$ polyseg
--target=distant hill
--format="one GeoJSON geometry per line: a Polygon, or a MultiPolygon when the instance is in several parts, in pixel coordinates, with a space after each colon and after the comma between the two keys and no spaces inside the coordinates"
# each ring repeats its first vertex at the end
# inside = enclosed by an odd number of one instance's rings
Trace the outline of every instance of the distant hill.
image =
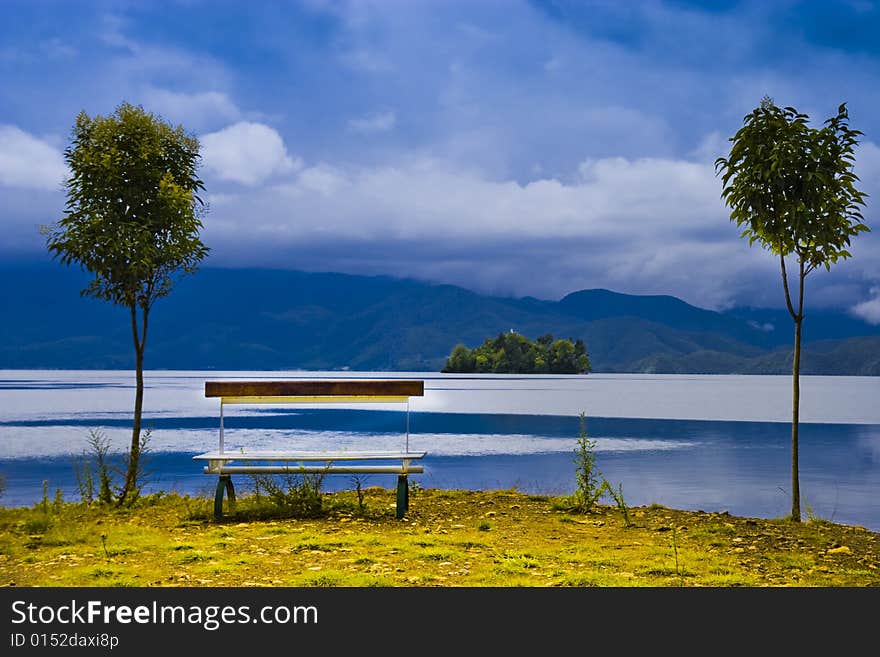
{"type": "MultiPolygon", "coordinates": [[[[491,336],[512,329],[532,340],[545,333],[585,341],[593,372],[720,373],[790,373],[792,324],[785,311],[741,308],[722,313],[695,307],[673,296],[636,296],[598,289],[577,291],[558,301],[481,295],[459,287],[392,278],[277,270],[206,268],[183,280],[170,296],[157,302],[151,318],[145,366],[152,369],[263,369],[439,371],[455,343],[475,347],[491,336]]],[[[124,309],[78,295],[87,276],[74,269],[49,264],[41,267],[9,266],[0,269],[0,368],[133,368],[129,319],[124,309]]],[[[880,375],[880,328],[838,312],[813,311],[804,322],[804,373],[880,375]]]]}

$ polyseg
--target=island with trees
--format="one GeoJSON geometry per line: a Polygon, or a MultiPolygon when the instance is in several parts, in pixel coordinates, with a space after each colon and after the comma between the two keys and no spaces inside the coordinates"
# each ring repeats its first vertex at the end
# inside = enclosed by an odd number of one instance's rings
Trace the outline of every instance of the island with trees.
{"type": "Polygon", "coordinates": [[[509,373],[542,374],[584,374],[590,372],[590,363],[583,340],[556,339],[550,334],[542,335],[534,341],[529,340],[524,336],[511,330],[509,333],[500,332],[496,338],[487,338],[483,344],[471,350],[463,344],[456,344],[441,371],[445,373],[509,373]]]}

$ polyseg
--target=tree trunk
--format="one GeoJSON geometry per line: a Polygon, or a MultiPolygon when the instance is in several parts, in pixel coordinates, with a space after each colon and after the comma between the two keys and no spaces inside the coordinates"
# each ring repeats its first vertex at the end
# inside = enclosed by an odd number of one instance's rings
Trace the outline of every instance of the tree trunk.
{"type": "Polygon", "coordinates": [[[799,483],[798,450],[799,404],[800,393],[799,382],[801,343],[801,332],[803,317],[799,316],[795,321],[795,336],[793,360],[793,391],[792,414],[792,509],[791,513],[792,521],[801,522],[799,483]]]}
{"type": "Polygon", "coordinates": [[[141,429],[144,391],[143,366],[144,347],[146,338],[147,318],[147,310],[143,309],[143,332],[139,335],[137,325],[137,305],[131,307],[132,328],[136,357],[136,389],[132,432],[127,469],[124,484],[117,499],[117,505],[122,506],[128,497],[134,493],[137,485],[141,447],[141,429]]]}
{"type": "Polygon", "coordinates": [[[792,521],[801,522],[799,482],[799,459],[798,440],[799,418],[799,406],[800,388],[799,384],[802,330],[804,299],[804,292],[806,271],[803,257],[799,257],[799,283],[797,311],[794,315],[795,329],[795,336],[793,358],[793,392],[792,415],[792,509],[791,517],[792,521]]]}

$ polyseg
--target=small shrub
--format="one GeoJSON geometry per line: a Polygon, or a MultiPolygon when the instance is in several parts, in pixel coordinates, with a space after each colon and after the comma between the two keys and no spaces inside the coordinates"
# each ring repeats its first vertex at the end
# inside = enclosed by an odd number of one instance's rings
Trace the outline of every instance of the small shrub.
{"type": "Polygon", "coordinates": [[[61,488],[56,488],[55,495],[52,504],[52,509],[55,514],[59,513],[62,509],[64,505],[64,501],[63,494],[61,488]]]}
{"type": "Polygon", "coordinates": [[[47,516],[39,516],[25,520],[21,526],[22,530],[27,534],[45,534],[51,526],[51,517],[47,516]]]}
{"type": "Polygon", "coordinates": [[[41,500],[38,504],[39,509],[47,516],[49,515],[50,505],[49,507],[48,488],[48,480],[43,480],[42,485],[42,496],[41,500]]]}
{"type": "Polygon", "coordinates": [[[364,481],[364,477],[356,475],[352,477],[352,481],[355,486],[358,504],[358,509],[360,513],[364,513],[366,507],[364,497],[365,495],[363,485],[364,481]]]}
{"type": "Polygon", "coordinates": [[[628,508],[625,503],[621,483],[617,490],[604,478],[596,466],[595,457],[595,451],[596,442],[588,437],[586,429],[586,419],[583,411],[580,415],[580,433],[575,451],[576,477],[576,489],[574,493],[553,504],[554,508],[567,511],[576,511],[582,513],[588,513],[592,511],[603,496],[607,494],[616,504],[622,513],[627,527],[631,526],[628,508]]]}
{"type": "MultiPolygon", "coordinates": [[[[123,470],[119,465],[112,463],[109,457],[110,443],[109,439],[101,429],[90,429],[87,439],[88,448],[74,464],[77,485],[82,502],[89,507],[96,501],[100,504],[109,506],[117,502],[120,488],[114,484],[114,474],[123,474],[123,470]],[[95,491],[96,479],[97,480],[97,497],[95,491]]],[[[125,502],[130,505],[138,499],[147,480],[146,466],[149,461],[148,455],[152,434],[152,427],[146,427],[140,437],[140,457],[137,465],[134,485],[125,502]]]]}
{"type": "Polygon", "coordinates": [[[605,480],[603,480],[606,486],[606,489],[608,493],[612,498],[623,516],[624,522],[626,527],[630,527],[632,524],[629,515],[629,510],[623,497],[622,484],[619,484],[617,491],[605,480]]]}
{"type": "Polygon", "coordinates": [[[270,503],[281,513],[286,516],[304,518],[319,517],[323,511],[323,502],[321,490],[324,478],[324,473],[303,473],[272,476],[273,475],[252,475],[255,499],[259,502],[261,497],[266,497],[270,503]]]}
{"type": "Polygon", "coordinates": [[[580,435],[577,441],[577,447],[575,455],[576,471],[576,484],[577,488],[574,494],[574,506],[583,513],[591,511],[608,487],[607,482],[601,477],[601,473],[596,467],[594,450],[596,442],[588,437],[586,430],[586,422],[585,415],[582,411],[580,415],[580,435]]]}

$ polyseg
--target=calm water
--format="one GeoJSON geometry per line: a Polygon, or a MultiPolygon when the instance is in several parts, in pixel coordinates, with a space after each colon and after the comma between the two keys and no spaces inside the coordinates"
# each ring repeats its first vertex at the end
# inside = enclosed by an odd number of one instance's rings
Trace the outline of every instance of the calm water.
{"type": "MultiPolygon", "coordinates": [[[[657,503],[683,509],[724,510],[742,516],[781,517],[790,511],[790,377],[780,376],[591,375],[583,377],[493,375],[470,376],[427,373],[194,372],[148,372],[144,419],[152,428],[149,489],[201,494],[213,490],[214,478],[203,475],[192,455],[217,447],[219,401],[203,397],[205,380],[277,378],[424,378],[426,394],[410,403],[410,449],[426,450],[425,474],[414,476],[423,487],[484,489],[511,488],[543,494],[572,493],[580,412],[586,413],[588,434],[596,441],[596,465],[613,485],[621,484],[629,505],[657,503]]],[[[86,448],[89,429],[101,429],[119,454],[127,448],[134,389],[134,373],[118,371],[0,371],[0,471],[7,483],[0,504],[11,506],[31,505],[41,498],[44,479],[52,495],[60,487],[67,499],[78,499],[73,462],[86,448]]],[[[802,377],[801,472],[802,510],[820,517],[880,530],[880,379],[860,377],[802,377]]],[[[226,408],[226,449],[241,447],[323,449],[400,449],[405,441],[406,415],[402,405],[332,406],[311,407],[230,406],[226,408]]],[[[346,476],[327,477],[326,489],[354,486],[346,476]]],[[[371,475],[366,485],[393,486],[394,476],[371,475]]]]}

